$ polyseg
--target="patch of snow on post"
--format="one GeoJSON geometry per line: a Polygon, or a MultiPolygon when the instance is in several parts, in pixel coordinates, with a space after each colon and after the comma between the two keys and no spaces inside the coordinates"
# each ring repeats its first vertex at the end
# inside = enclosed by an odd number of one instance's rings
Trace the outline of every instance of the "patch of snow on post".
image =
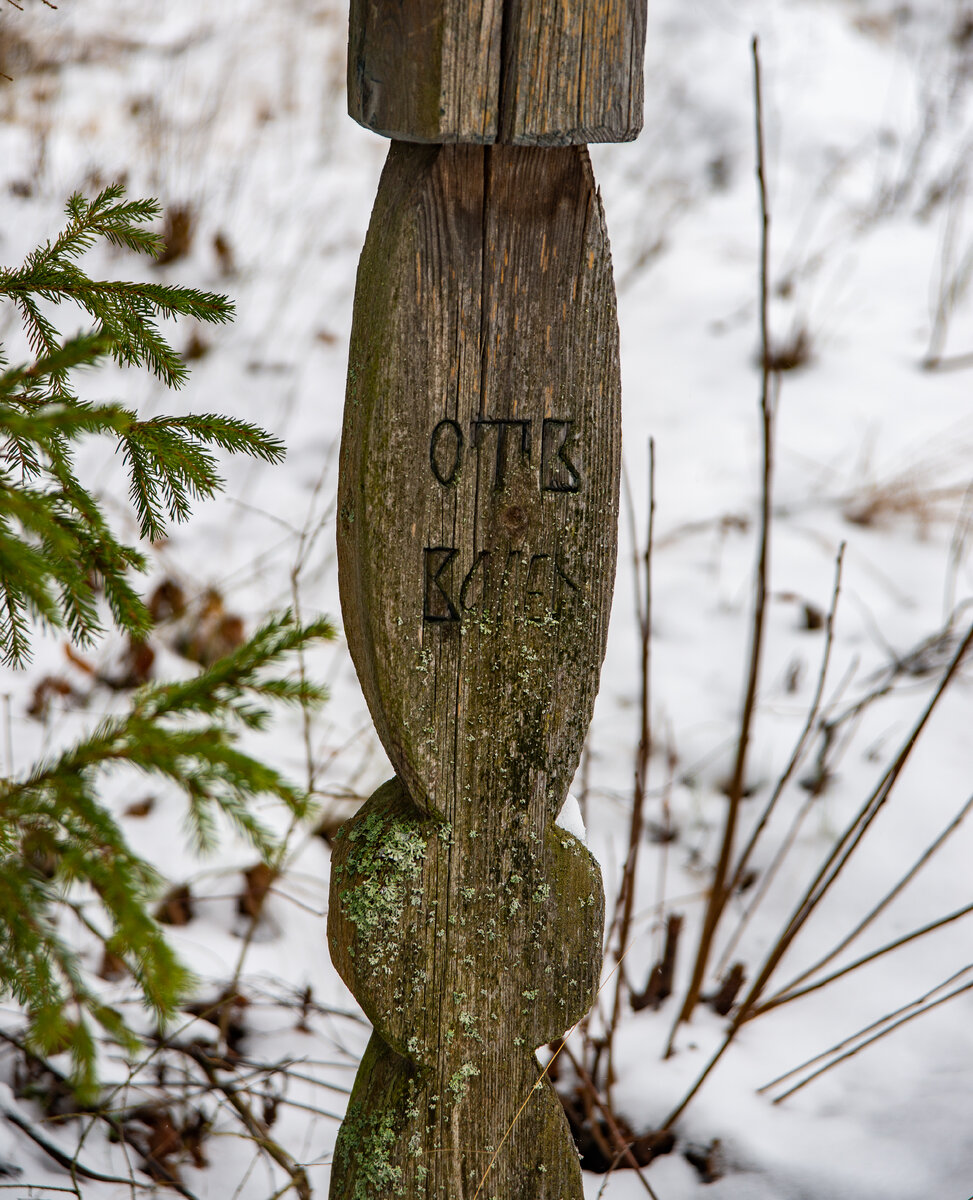
{"type": "Polygon", "coordinates": [[[576,836],[583,844],[587,845],[587,833],[579,802],[573,795],[569,793],[556,819],[557,826],[576,836]]]}

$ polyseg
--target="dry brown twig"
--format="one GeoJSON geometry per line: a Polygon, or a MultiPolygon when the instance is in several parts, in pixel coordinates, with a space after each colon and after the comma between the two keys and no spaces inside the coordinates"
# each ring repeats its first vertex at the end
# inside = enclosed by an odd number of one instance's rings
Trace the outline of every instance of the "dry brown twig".
{"type": "MultiPolygon", "coordinates": [[[[675,771],[679,763],[671,723],[666,721],[665,751],[666,773],[660,796],[660,802],[662,818],[656,838],[660,851],[657,878],[655,908],[658,937],[657,958],[660,964],[664,961],[669,934],[665,912],[667,900],[669,857],[670,846],[678,838],[678,831],[674,828],[672,818],[672,796],[675,783],[675,771]]],[[[679,920],[681,930],[683,919],[680,915],[679,920]]]]}
{"type": "MultiPolygon", "coordinates": [[[[777,781],[765,807],[753,829],[746,845],[739,857],[728,890],[733,895],[740,886],[754,850],[775,809],[784,790],[803,759],[820,710],[833,646],[835,619],[840,592],[843,563],[846,544],[842,542],[836,560],[832,597],[826,622],[825,644],[815,690],[805,723],[787,765],[777,781]]],[[[765,872],[754,898],[739,921],[722,954],[716,969],[718,974],[724,970],[751,918],[767,891],[783,859],[779,854],[769,870],[765,872]]],[[[785,853],[789,846],[785,838],[785,853]]]]}
{"type": "Polygon", "coordinates": [[[903,1014],[923,1004],[938,992],[951,984],[973,969],[973,964],[967,964],[917,998],[884,1015],[833,1045],[826,1050],[815,1055],[757,1088],[757,1094],[764,1094],[786,1080],[835,1053],[839,1052],[856,1040],[874,1031],[903,1014]]]}
{"type": "MultiPolygon", "coordinates": [[[[615,962],[620,965],[626,955],[630,936],[638,861],[644,829],[643,815],[652,745],[651,714],[651,679],[652,559],[655,515],[655,439],[649,439],[649,482],[647,539],[644,554],[640,555],[633,521],[633,544],[640,641],[640,716],[639,739],[636,755],[628,849],[615,910],[618,929],[618,938],[615,951],[615,962]],[[640,570],[644,570],[644,603],[638,586],[640,570]]],[[[618,970],[612,1010],[606,1034],[606,1089],[609,1096],[614,1078],[613,1059],[614,1034],[620,1018],[622,993],[626,985],[623,971],[618,970]]]]}
{"type": "Polygon", "coordinates": [[[780,378],[771,369],[769,326],[769,243],[770,221],[766,184],[761,74],[758,39],[754,37],[751,44],[754,72],[756,166],[761,222],[760,255],[760,304],[761,386],[760,399],[762,460],[759,550],[755,573],[755,595],[747,682],[734,767],[727,794],[728,804],[718,858],[713,873],[690,983],[666,1046],[666,1058],[672,1053],[676,1032],[682,1023],[689,1020],[700,998],[717,929],[729,897],[727,881],[745,783],[748,752],[756,705],[768,590],[773,466],[773,414],[777,399],[772,394],[772,384],[780,378]]]}
{"type": "Polygon", "coordinates": [[[751,1008],[745,1020],[751,1020],[782,1005],[817,991],[888,954],[968,915],[973,912],[973,902],[891,941],[825,976],[801,987],[790,985],[761,1003],[751,1008]]]}
{"type": "MultiPolygon", "coordinates": [[[[781,1103],[811,1082],[841,1063],[855,1056],[868,1046],[882,1039],[913,1020],[959,996],[973,990],[973,980],[960,986],[943,996],[924,1004],[918,1001],[899,1010],[900,1013],[909,1008],[914,1010],[900,1017],[829,1061],[774,1098],[772,1103],[776,1105],[781,1103]]],[[[926,995],[930,995],[947,985],[941,984],[926,995]]],[[[891,1017],[881,1018],[882,1023],[891,1017]]],[[[955,978],[963,972],[959,972],[951,978],[955,978]]],[[[969,966],[962,971],[969,970],[969,966]]]]}
{"type": "MultiPolygon", "coordinates": [[[[973,795],[971,795],[955,816],[944,828],[922,854],[918,856],[911,866],[859,922],[828,952],[779,990],[778,996],[785,996],[830,963],[862,934],[895,899],[930,861],[963,822],[973,806],[973,795]]],[[[777,997],[771,997],[767,1004],[771,1004],[777,997]]]]}
{"type": "MultiPolygon", "coordinates": [[[[741,1026],[753,1016],[773,973],[803,927],[837,879],[889,798],[928,722],[973,644],[972,624],[925,708],[902,745],[898,754],[833,846],[831,851],[797,905],[790,919],[771,948],[747,995],[732,1020],[723,1041],[687,1093],[666,1119],[664,1128],[671,1128],[683,1113],[733,1041],[741,1026]]],[[[972,911],[970,905],[866,957],[870,962],[881,953],[886,953],[972,911]]],[[[814,991],[863,964],[864,960],[816,984],[814,991]]]]}
{"type": "Polygon", "coordinates": [[[257,1145],[287,1173],[299,1200],[311,1200],[312,1194],[305,1168],[296,1162],[288,1152],[269,1136],[265,1125],[256,1117],[245,1098],[232,1083],[221,1081],[209,1058],[200,1047],[193,1045],[176,1045],[175,1047],[194,1060],[206,1076],[212,1087],[223,1095],[236,1112],[253,1141],[257,1145]]]}
{"type": "MultiPolygon", "coordinates": [[[[618,1160],[625,1157],[633,1169],[647,1194],[654,1200],[659,1200],[645,1176],[641,1166],[636,1159],[632,1151],[630,1142],[626,1139],[619,1126],[611,1106],[601,1097],[595,1084],[580,1061],[574,1055],[565,1043],[564,1051],[582,1083],[585,1093],[601,1112],[615,1142],[615,1146],[611,1148],[612,1152],[618,1155],[618,1160]]],[[[593,1132],[597,1131],[597,1123],[590,1117],[593,1132]]]]}

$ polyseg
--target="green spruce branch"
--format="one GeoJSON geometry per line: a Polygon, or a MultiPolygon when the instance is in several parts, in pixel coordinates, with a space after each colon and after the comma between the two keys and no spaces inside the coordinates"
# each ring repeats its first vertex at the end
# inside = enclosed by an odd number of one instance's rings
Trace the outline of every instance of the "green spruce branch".
{"type": "Polygon", "coordinates": [[[272,671],[287,654],[334,636],[333,627],[324,618],[302,628],[286,613],[271,619],[244,645],[189,681],[148,686],[135,695],[129,713],[103,721],[86,739],[37,766],[23,779],[0,781],[0,804],[5,830],[0,846],[0,975],[31,1017],[30,1043],[44,1055],[69,1049],[76,1063],[76,1084],[88,1093],[95,1086],[94,1045],[89,1018],[126,1045],[132,1043],[120,1016],[100,1002],[87,986],[77,956],[63,943],[55,917],[58,904],[79,884],[96,897],[105,923],[89,925],[109,951],[125,963],[160,1022],[170,1019],[193,981],[177,960],[147,906],[162,884],[155,870],[131,850],[115,818],[99,800],[99,786],[105,774],[123,764],[180,789],[186,797],[190,838],[197,851],[214,849],[218,818],[221,814],[268,859],[276,849],[272,834],[254,814],[255,800],[276,800],[299,818],[308,814],[309,797],[275,770],[239,747],[239,729],[263,729],[271,718],[269,703],[320,705],[327,697],[324,689],[272,671]]]}
{"type": "Polygon", "coordinates": [[[187,316],[206,322],[231,320],[233,307],[222,295],[169,285],[91,280],[75,261],[99,239],[139,252],[157,254],[163,246],[158,234],[141,226],[161,213],[155,200],[125,201],[123,188],[114,184],[90,202],[77,194],[67,203],[68,224],[56,238],[28,255],[21,268],[0,268],[0,297],[14,302],[21,314],[36,361],[0,373],[0,661],[19,666],[27,663],[33,622],[67,630],[78,644],[89,644],[104,628],[98,614],[97,589],[103,589],[114,624],[138,637],[146,635],[149,616],[128,580],[128,571],[145,569],[145,557],[113,536],[96,500],[75,473],[73,449],[79,440],[97,435],[114,439],[129,472],[129,492],[143,539],[164,538],[168,522],[185,522],[195,501],[212,497],[224,486],[213,450],[279,463],[285,454],[282,443],[248,422],[216,414],[141,419],[124,406],[81,401],[71,387],[71,371],[111,357],[122,364],[147,366],[169,386],[178,387],[187,379],[187,365],[161,334],[155,319],[187,316]],[[71,300],[97,322],[93,331],[64,341],[43,307],[71,300]]]}
{"type": "MultiPolygon", "coordinates": [[[[39,302],[59,303],[71,299],[97,322],[97,330],[106,336],[105,351],[121,365],[147,366],[169,387],[179,387],[188,378],[188,368],[178,353],[166,342],[155,321],[159,317],[189,316],[201,321],[223,323],[233,318],[233,307],[224,296],[195,289],[159,284],[91,280],[75,262],[101,238],[117,247],[158,256],[164,247],[159,233],[141,227],[162,213],[156,200],[125,201],[122,185],[111,185],[90,202],[77,192],[67,203],[68,223],[56,238],[29,254],[19,269],[0,269],[0,295],[13,300],[21,313],[32,350],[39,360],[55,358],[61,349],[61,337],[39,302]]],[[[60,366],[48,374],[50,389],[59,394],[67,389],[66,367],[60,366]]]]}
{"type": "MultiPolygon", "coordinates": [[[[128,712],[102,721],[86,738],[17,778],[0,778],[0,987],[24,1007],[28,1044],[45,1055],[69,1051],[79,1096],[91,1099],[97,1090],[97,1041],[104,1035],[132,1051],[137,1041],[120,1013],[104,1003],[62,928],[72,914],[129,968],[143,1001],[162,1023],[171,1017],[194,984],[148,908],[162,882],[154,868],[135,853],[99,793],[106,774],[123,765],[176,787],[186,799],[188,836],[196,851],[213,849],[222,816],[269,860],[277,850],[271,833],[255,814],[256,802],[270,799],[301,818],[308,810],[309,796],[239,744],[242,732],[266,729],[275,707],[324,703],[325,690],[285,671],[287,657],[335,634],[324,618],[304,625],[287,613],[269,619],[247,642],[189,680],[148,685],[134,695],[128,712]]],[[[88,644],[109,625],[142,639],[152,622],[131,575],[146,569],[146,555],[114,534],[98,498],[75,471],[75,452],[80,441],[100,436],[114,442],[128,470],[129,494],[144,539],[164,537],[168,522],[187,520],[193,503],[222,489],[216,453],[242,453],[274,464],[283,458],[283,444],[247,421],[216,414],[141,419],[125,406],[80,400],[73,387],[73,371],[107,360],[147,367],[172,388],[185,382],[186,366],[161,333],[157,320],[183,316],[216,323],[232,318],[227,298],[185,287],[91,280],[77,261],[99,239],[135,252],[158,254],[162,241],[144,225],[160,214],[155,200],[126,200],[122,187],[112,185],[90,201],[77,194],[68,202],[66,228],[14,269],[0,269],[0,296],[17,306],[35,359],[28,365],[10,367],[0,352],[0,662],[14,666],[26,665],[37,625],[64,630],[77,644],[88,644]],[[92,331],[64,340],[48,310],[69,299],[95,321],[92,331]]]]}

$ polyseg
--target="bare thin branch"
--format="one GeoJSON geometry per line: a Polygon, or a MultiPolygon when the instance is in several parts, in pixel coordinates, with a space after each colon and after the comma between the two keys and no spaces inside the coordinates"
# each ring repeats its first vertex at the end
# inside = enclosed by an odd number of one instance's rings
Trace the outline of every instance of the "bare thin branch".
{"type": "Polygon", "coordinates": [[[922,1006],[911,1013],[902,1017],[884,1029],[874,1034],[829,1062],[823,1065],[774,1099],[773,1103],[777,1105],[840,1063],[853,1057],[868,1046],[881,1039],[920,1016],[973,989],[973,980],[957,988],[943,996],[922,1006]]]}
{"type": "Polygon", "coordinates": [[[736,829],[745,783],[747,761],[753,722],[757,705],[757,692],[764,634],[766,604],[768,592],[773,458],[773,428],[772,377],[768,322],[769,294],[769,242],[770,220],[766,183],[761,73],[758,37],[753,37],[752,45],[755,112],[756,166],[761,222],[760,257],[760,282],[761,393],[760,397],[762,460],[760,542],[755,574],[755,596],[747,682],[734,767],[728,791],[728,803],[719,855],[714,870],[690,984],[667,1046],[666,1055],[671,1054],[676,1030],[681,1023],[689,1020],[700,997],[716,932],[730,893],[726,883],[733,852],[736,829]]]}
{"type": "MultiPolygon", "coordinates": [[[[833,645],[835,616],[839,597],[844,554],[847,543],[842,543],[836,559],[833,592],[827,619],[825,644],[815,692],[806,721],[787,766],[779,778],[745,848],[741,854],[728,889],[731,896],[739,888],[754,849],[784,790],[803,758],[813,728],[818,718],[833,645]]],[[[763,885],[741,919],[725,948],[717,967],[717,973],[722,972],[733,954],[750,919],[768,889],[763,885]]]]}
{"type": "MultiPolygon", "coordinates": [[[[625,957],[630,936],[639,853],[643,837],[644,820],[643,814],[652,744],[651,717],[650,655],[652,604],[652,559],[655,512],[655,452],[654,439],[649,440],[649,483],[647,540],[643,560],[645,587],[645,600],[640,615],[641,686],[640,691],[640,734],[636,756],[628,851],[622,876],[619,896],[621,913],[615,959],[619,964],[625,957]]],[[[606,1076],[609,1092],[614,1078],[613,1057],[614,1034],[619,1021],[622,995],[625,985],[624,971],[618,971],[612,1013],[607,1033],[606,1076]]]]}
{"type": "Polygon", "coordinates": [[[763,1094],[807,1068],[840,1051],[858,1039],[924,1003],[937,993],[973,969],[973,964],[967,964],[918,998],[883,1016],[840,1041],[826,1050],[810,1058],[758,1088],[758,1094],[763,1094]]]}
{"type": "Polygon", "coordinates": [[[972,903],[906,934],[822,978],[804,986],[793,990],[786,988],[750,1010],[746,1019],[751,1020],[786,1003],[814,992],[876,960],[973,912],[972,903]]]}
{"type": "Polygon", "coordinates": [[[860,936],[894,900],[936,854],[960,825],[973,807],[972,794],[953,819],[915,861],[909,869],[852,930],[834,947],[815,963],[802,972],[781,989],[781,994],[790,992],[833,960],[860,936]]]}

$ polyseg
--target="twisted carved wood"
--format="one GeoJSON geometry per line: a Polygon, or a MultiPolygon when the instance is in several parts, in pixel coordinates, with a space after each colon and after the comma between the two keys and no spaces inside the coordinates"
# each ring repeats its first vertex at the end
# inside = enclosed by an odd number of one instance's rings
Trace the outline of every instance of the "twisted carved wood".
{"type": "Polygon", "coordinates": [[[392,145],[362,258],[356,300],[339,486],[339,572],[347,637],[374,720],[397,775],[343,829],[334,857],[329,933],[336,965],[375,1026],[335,1154],[333,1200],[397,1195],[458,1200],[479,1196],[580,1198],[580,1173],[560,1104],[541,1074],[533,1051],[575,1023],[592,1003],[600,969],[603,898],[598,868],[582,844],[554,824],[577,766],[599,679],[614,575],[619,462],[619,382],[615,304],[605,227],[586,151],[392,145]]]}
{"type": "Polygon", "coordinates": [[[341,452],[338,529],[339,583],[347,638],[368,705],[396,775],[341,830],[333,857],[329,934],[333,960],[374,1026],[334,1154],[331,1200],[582,1200],[581,1175],[565,1117],[534,1052],[578,1021],[592,1004],[600,971],[604,899],[597,865],[582,844],[555,824],[580,757],[604,653],[615,566],[619,470],[619,370],[615,299],[606,231],[584,141],[633,138],[641,124],[645,0],[351,0],[348,106],[358,121],[393,137],[359,268],[341,452]]]}

